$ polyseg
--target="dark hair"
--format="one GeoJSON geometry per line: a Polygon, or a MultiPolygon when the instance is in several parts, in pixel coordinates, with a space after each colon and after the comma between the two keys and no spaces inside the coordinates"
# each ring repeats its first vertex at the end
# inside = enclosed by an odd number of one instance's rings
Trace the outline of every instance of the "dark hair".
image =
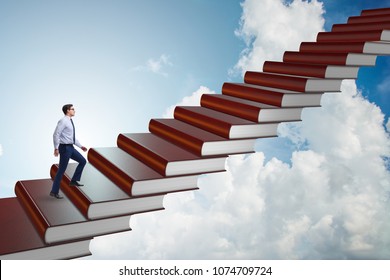
{"type": "Polygon", "coordinates": [[[62,109],[63,113],[66,115],[68,110],[70,110],[70,108],[74,105],[72,104],[67,104],[63,106],[62,109]]]}

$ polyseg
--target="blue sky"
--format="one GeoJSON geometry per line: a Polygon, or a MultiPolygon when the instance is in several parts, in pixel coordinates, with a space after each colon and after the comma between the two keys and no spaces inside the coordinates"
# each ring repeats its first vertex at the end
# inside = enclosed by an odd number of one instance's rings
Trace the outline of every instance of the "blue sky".
{"type": "MultiPolygon", "coordinates": [[[[269,0],[247,1],[202,1],[198,0],[142,1],[6,1],[0,0],[0,102],[2,108],[0,112],[0,197],[12,196],[15,181],[25,179],[48,178],[50,165],[58,160],[53,156],[52,134],[61,113],[62,105],[71,101],[76,107],[75,121],[81,143],[88,147],[114,146],[118,133],[146,131],[150,118],[168,116],[169,108],[177,104],[192,104],[199,94],[208,91],[219,92],[224,81],[242,81],[241,72],[254,67],[260,70],[264,59],[279,60],[284,50],[294,50],[302,40],[309,40],[322,29],[329,30],[334,23],[344,23],[349,16],[358,15],[362,9],[390,6],[390,1],[289,1],[269,0]],[[281,21],[288,24],[276,34],[268,34],[266,29],[281,21]]],[[[329,95],[323,98],[323,109],[305,109],[302,123],[285,125],[280,128],[278,138],[259,140],[256,145],[257,153],[250,157],[232,157],[227,164],[230,169],[226,173],[203,177],[199,180],[200,192],[169,195],[165,202],[166,211],[135,216],[131,221],[133,232],[95,239],[92,245],[93,258],[378,258],[390,258],[390,251],[383,249],[389,242],[389,237],[375,233],[388,231],[390,181],[385,159],[389,157],[388,120],[390,113],[388,89],[389,59],[381,56],[377,61],[377,66],[360,70],[357,82],[345,83],[343,95],[329,95]],[[204,234],[211,241],[203,246],[191,246],[195,240],[201,241],[204,234]],[[268,242],[265,249],[260,249],[260,243],[268,242]],[[314,208],[313,201],[321,201],[314,208]],[[158,239],[153,235],[161,231],[158,239]]]]}

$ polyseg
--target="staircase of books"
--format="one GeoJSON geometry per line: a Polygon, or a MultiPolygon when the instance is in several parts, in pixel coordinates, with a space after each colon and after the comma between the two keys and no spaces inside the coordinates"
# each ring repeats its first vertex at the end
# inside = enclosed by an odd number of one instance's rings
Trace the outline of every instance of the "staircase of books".
{"type": "Polygon", "coordinates": [[[225,161],[228,155],[254,152],[254,142],[257,138],[277,136],[278,123],[290,121],[299,121],[303,108],[320,106],[321,95],[327,92],[339,92],[342,79],[356,79],[359,66],[374,66],[378,55],[390,55],[390,8],[362,11],[360,16],[349,17],[347,24],[335,24],[330,32],[319,32],[316,42],[302,42],[299,52],[285,51],[282,62],[266,61],[261,72],[245,72],[244,83],[224,83],[220,94],[202,94],[200,106],[176,106],[173,119],[152,119],[149,124],[149,133],[126,133],[118,135],[116,147],[100,148],[91,148],[88,153],[88,162],[82,177],[83,187],[69,187],[69,177],[74,173],[75,165],[70,163],[61,184],[64,199],[58,200],[49,196],[53,178],[58,167],[55,163],[50,170],[51,179],[17,181],[15,188],[16,197],[0,198],[0,259],[70,259],[90,255],[89,246],[91,240],[97,236],[131,230],[129,226],[130,215],[163,209],[163,197],[170,192],[196,190],[198,174],[224,171],[225,161]]]}

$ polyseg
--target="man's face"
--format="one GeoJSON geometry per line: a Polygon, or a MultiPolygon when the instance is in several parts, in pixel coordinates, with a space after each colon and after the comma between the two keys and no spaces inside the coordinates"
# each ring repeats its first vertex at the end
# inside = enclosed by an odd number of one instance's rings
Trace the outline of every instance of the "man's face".
{"type": "Polygon", "coordinates": [[[73,106],[68,110],[68,113],[72,118],[75,114],[75,110],[73,106]]]}

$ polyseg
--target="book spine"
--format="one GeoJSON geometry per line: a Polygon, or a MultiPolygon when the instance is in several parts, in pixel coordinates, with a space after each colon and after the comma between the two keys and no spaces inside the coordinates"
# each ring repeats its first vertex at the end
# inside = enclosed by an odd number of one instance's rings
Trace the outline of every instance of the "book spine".
{"type": "Polygon", "coordinates": [[[373,30],[375,31],[351,32],[319,32],[317,36],[317,42],[354,42],[373,41],[377,41],[381,40],[383,30],[373,30]]]}
{"type": "Polygon", "coordinates": [[[89,162],[97,169],[113,182],[124,191],[128,194],[132,195],[132,187],[134,180],[126,174],[115,165],[96,151],[94,148],[89,149],[87,157],[89,162]]]}
{"type": "Polygon", "coordinates": [[[371,16],[386,15],[390,15],[390,8],[379,8],[377,9],[372,9],[362,10],[361,15],[362,16],[371,16]]]}
{"type": "Polygon", "coordinates": [[[219,95],[213,94],[203,94],[201,98],[201,106],[208,108],[228,114],[252,121],[254,122],[258,122],[260,110],[260,108],[246,104],[221,98],[219,95]]]}
{"type": "Polygon", "coordinates": [[[349,53],[347,52],[356,53],[363,53],[365,44],[364,42],[342,43],[344,44],[334,43],[328,43],[308,42],[301,42],[299,52],[322,53],[349,53]]]}
{"type": "Polygon", "coordinates": [[[203,142],[199,139],[187,134],[184,132],[167,125],[152,118],[149,124],[149,131],[154,134],[158,135],[158,136],[167,140],[194,153],[199,156],[203,155],[202,154],[202,150],[203,142]]]}
{"type": "Polygon", "coordinates": [[[300,64],[288,63],[269,61],[265,61],[263,67],[263,71],[265,72],[291,75],[306,76],[322,78],[325,78],[327,67],[326,65],[310,65],[300,64]]]}
{"type": "Polygon", "coordinates": [[[223,137],[228,138],[230,133],[231,125],[221,120],[209,117],[190,110],[184,109],[186,107],[176,106],[174,113],[174,118],[182,121],[205,130],[223,137]]]}
{"type": "Polygon", "coordinates": [[[230,83],[224,83],[222,87],[222,94],[235,97],[249,100],[266,104],[281,107],[283,97],[283,93],[277,92],[272,92],[255,88],[253,87],[238,84],[230,83]]]}
{"type": "Polygon", "coordinates": [[[385,21],[389,19],[389,14],[377,14],[379,15],[374,15],[356,16],[352,16],[348,18],[347,22],[348,24],[359,23],[369,23],[385,21]]]}
{"type": "Polygon", "coordinates": [[[320,55],[315,53],[308,53],[300,52],[286,51],[283,56],[283,61],[285,62],[298,63],[308,63],[326,65],[339,65],[343,66],[346,65],[348,54],[346,53],[335,54],[325,55],[324,54],[320,55]]]}
{"type": "Polygon", "coordinates": [[[122,134],[119,134],[117,140],[117,146],[129,154],[133,156],[144,163],[164,176],[166,176],[166,168],[168,163],[166,159],[158,155],[141,144],[126,136],[122,134]]]}
{"type": "Polygon", "coordinates": [[[42,239],[46,241],[45,237],[46,231],[50,226],[50,224],[34,201],[32,197],[31,197],[21,181],[18,181],[15,186],[15,193],[32,222],[40,235],[42,239]]]}
{"type": "MultiPolygon", "coordinates": [[[[80,189],[76,187],[72,187],[69,185],[71,180],[65,173],[61,181],[61,189],[70,200],[79,210],[87,219],[88,217],[88,210],[91,203],[91,202],[83,193],[80,189]]],[[[58,170],[58,165],[54,164],[53,164],[50,170],[50,175],[53,180],[58,170]]]]}
{"type": "Polygon", "coordinates": [[[245,74],[244,79],[245,83],[275,88],[279,88],[284,89],[301,92],[305,92],[306,85],[307,79],[298,77],[277,75],[259,72],[247,71],[245,74]]]}
{"type": "Polygon", "coordinates": [[[368,31],[379,30],[390,29],[390,21],[383,21],[385,22],[365,23],[345,24],[334,24],[332,27],[331,31],[334,32],[341,32],[362,31],[368,31]]]}

